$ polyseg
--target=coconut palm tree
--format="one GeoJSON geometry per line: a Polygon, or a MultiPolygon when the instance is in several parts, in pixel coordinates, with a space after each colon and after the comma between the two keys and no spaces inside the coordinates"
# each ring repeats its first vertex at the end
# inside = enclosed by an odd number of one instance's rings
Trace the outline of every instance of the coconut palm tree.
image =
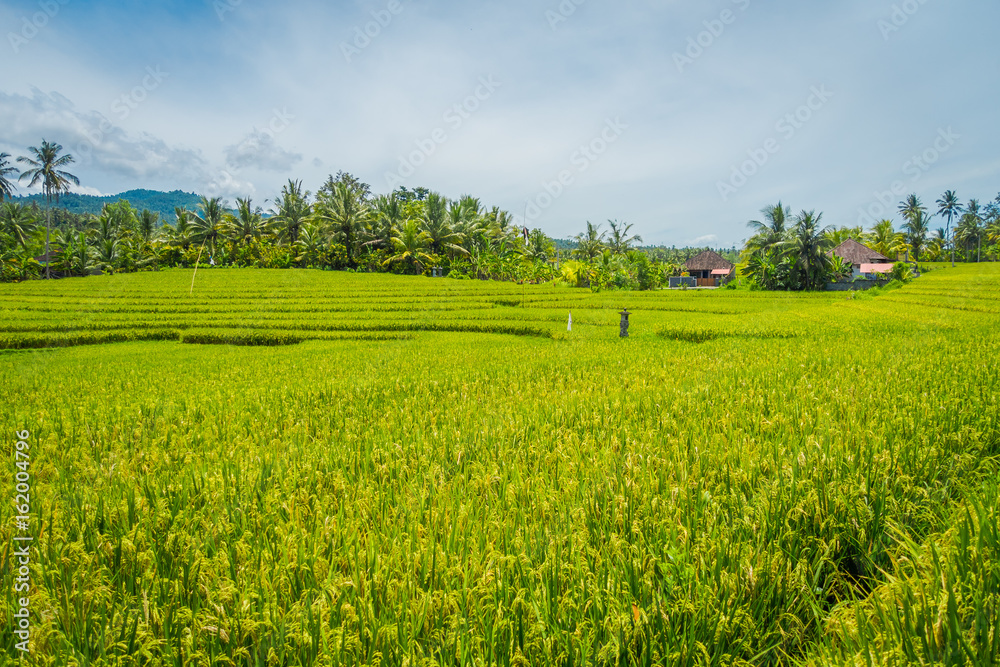
{"type": "Polygon", "coordinates": [[[101,213],[92,223],[91,227],[88,231],[92,242],[96,245],[109,240],[117,240],[121,231],[119,220],[114,211],[109,205],[105,205],[102,209],[101,213]]]}
{"type": "Polygon", "coordinates": [[[91,249],[83,232],[79,232],[75,239],[70,243],[66,245],[64,252],[64,258],[68,268],[71,273],[82,276],[88,274],[95,266],[93,262],[92,253],[91,249]]]}
{"type": "Polygon", "coordinates": [[[986,233],[990,242],[996,244],[1000,244],[1000,194],[997,198],[986,207],[986,214],[987,222],[986,233]]]}
{"type": "Polygon", "coordinates": [[[609,248],[613,254],[618,255],[626,253],[630,248],[633,243],[642,243],[642,238],[638,235],[628,235],[633,225],[620,222],[617,220],[609,220],[610,230],[610,235],[608,243],[609,248]]]}
{"type": "Polygon", "coordinates": [[[914,261],[919,261],[920,252],[925,247],[929,230],[930,218],[924,210],[918,210],[907,215],[907,222],[902,226],[906,230],[905,239],[907,244],[913,253],[914,261]]]}
{"type": "Polygon", "coordinates": [[[93,254],[94,266],[104,271],[113,271],[121,265],[122,259],[122,246],[119,240],[114,238],[109,238],[98,241],[94,247],[93,254]]]}
{"type": "Polygon", "coordinates": [[[845,227],[833,228],[826,234],[832,248],[838,246],[847,240],[852,239],[862,243],[865,235],[863,227],[845,227]]]}
{"type": "Polygon", "coordinates": [[[555,252],[555,244],[544,233],[541,229],[533,229],[529,234],[527,243],[524,252],[525,257],[536,262],[545,262],[555,252]]]}
{"type": "Polygon", "coordinates": [[[573,254],[591,261],[603,253],[605,245],[605,234],[601,229],[601,225],[594,225],[588,221],[586,223],[586,230],[582,233],[575,236],[574,239],[577,243],[577,247],[573,254]]]}
{"type": "MultiPolygon", "coordinates": [[[[941,199],[937,200],[938,208],[937,215],[947,218],[947,225],[945,229],[944,242],[951,242],[951,230],[953,218],[963,212],[963,208],[960,203],[956,193],[952,190],[947,190],[944,194],[941,199]]],[[[954,255],[954,247],[952,244],[952,250],[954,255]]]]}
{"type": "Polygon", "coordinates": [[[787,239],[781,243],[780,247],[792,262],[795,282],[802,290],[820,289],[825,285],[831,264],[831,260],[827,252],[829,244],[827,234],[830,229],[821,227],[822,214],[803,210],[794,219],[794,227],[788,232],[787,239]]]}
{"type": "Polygon", "coordinates": [[[906,230],[905,239],[908,247],[914,251],[915,260],[918,259],[919,249],[926,242],[926,235],[929,228],[929,222],[926,218],[926,208],[915,194],[910,194],[898,207],[899,212],[904,219],[903,229],[906,230]]]}
{"type": "Polygon", "coordinates": [[[424,215],[420,221],[421,229],[427,237],[432,251],[439,255],[451,252],[467,255],[468,251],[460,245],[464,240],[464,235],[457,231],[452,227],[448,213],[448,200],[440,194],[432,192],[426,197],[424,215]]]}
{"type": "Polygon", "coordinates": [[[295,261],[299,263],[301,267],[309,267],[318,265],[321,260],[323,251],[325,244],[324,239],[324,235],[316,225],[307,222],[300,230],[299,237],[294,246],[296,253],[295,261]]]}
{"type": "Polygon", "coordinates": [[[226,235],[228,227],[226,223],[225,204],[221,197],[210,198],[202,196],[198,206],[201,210],[201,214],[195,213],[192,219],[192,241],[208,247],[210,254],[214,254],[218,242],[226,235]]]}
{"type": "Polygon", "coordinates": [[[413,273],[423,273],[423,265],[434,260],[426,251],[431,241],[426,232],[421,231],[419,222],[414,219],[408,219],[401,227],[398,234],[392,238],[395,254],[383,262],[383,266],[387,267],[400,262],[407,264],[413,273]]]}
{"type": "Polygon", "coordinates": [[[865,238],[866,244],[870,246],[875,251],[887,257],[895,257],[905,249],[905,243],[901,234],[896,232],[892,221],[888,219],[884,219],[875,224],[865,238]]]}
{"type": "Polygon", "coordinates": [[[164,231],[167,237],[174,243],[180,245],[183,250],[187,251],[191,243],[193,230],[191,224],[192,212],[183,207],[175,207],[174,211],[175,215],[175,223],[172,225],[165,225],[164,231]]]}
{"type": "Polygon", "coordinates": [[[309,219],[323,226],[326,232],[339,243],[343,245],[350,265],[354,266],[361,235],[371,216],[369,205],[363,197],[361,191],[345,182],[335,182],[318,194],[313,216],[309,219]]]}
{"type": "Polygon", "coordinates": [[[764,207],[761,211],[764,221],[751,220],[746,225],[756,233],[747,241],[745,249],[751,256],[766,254],[785,240],[787,225],[792,217],[790,207],[785,206],[779,201],[776,205],[764,207]]]}
{"type": "MultiPolygon", "coordinates": [[[[51,223],[51,207],[53,200],[58,203],[60,194],[70,191],[71,185],[79,185],[80,181],[76,176],[61,169],[75,160],[71,154],[59,155],[63,148],[60,144],[47,142],[43,139],[39,147],[29,147],[28,151],[33,154],[34,158],[22,156],[16,160],[30,167],[20,175],[19,180],[29,179],[29,188],[41,184],[47,204],[45,254],[48,261],[51,223]]],[[[46,265],[46,279],[52,278],[47,260],[46,265]]]]}
{"type": "Polygon", "coordinates": [[[10,237],[17,244],[23,248],[27,245],[29,238],[34,234],[36,227],[36,222],[32,213],[32,209],[17,202],[5,202],[0,209],[0,231],[10,237]]]}
{"type": "Polygon", "coordinates": [[[12,156],[5,152],[0,152],[0,203],[3,203],[4,199],[12,197],[16,188],[7,177],[17,175],[21,172],[9,163],[8,159],[12,156]]]}
{"type": "Polygon", "coordinates": [[[916,194],[912,194],[907,197],[907,199],[900,203],[898,209],[903,218],[908,220],[914,217],[921,212],[925,213],[926,209],[920,201],[916,194]]]}
{"type": "Polygon", "coordinates": [[[301,228],[311,213],[311,208],[308,200],[310,193],[302,190],[302,181],[290,180],[282,189],[281,193],[275,202],[277,212],[270,222],[281,241],[291,246],[296,242],[301,228]]]}
{"type": "Polygon", "coordinates": [[[236,214],[227,214],[227,222],[233,239],[242,244],[248,244],[252,241],[261,237],[263,230],[263,210],[259,207],[253,207],[251,198],[237,198],[236,203],[236,214]]]}
{"type": "Polygon", "coordinates": [[[137,229],[139,237],[146,246],[151,243],[156,235],[156,231],[159,226],[159,214],[152,212],[145,208],[140,214],[138,218],[138,224],[137,229]]]}
{"type": "Polygon", "coordinates": [[[364,244],[386,250],[393,249],[392,239],[404,219],[403,203],[396,192],[390,194],[378,196],[373,203],[368,233],[369,240],[364,244]]]}
{"type": "Polygon", "coordinates": [[[981,247],[983,231],[983,220],[979,200],[973,199],[966,205],[964,213],[961,217],[955,231],[955,240],[963,245],[966,252],[966,261],[969,261],[969,255],[973,247],[981,247]]]}

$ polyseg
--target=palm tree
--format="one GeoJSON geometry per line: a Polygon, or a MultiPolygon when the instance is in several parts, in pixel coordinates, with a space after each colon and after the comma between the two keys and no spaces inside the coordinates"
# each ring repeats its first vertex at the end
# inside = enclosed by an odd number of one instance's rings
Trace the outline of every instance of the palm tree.
{"type": "Polygon", "coordinates": [[[605,233],[601,231],[601,225],[594,225],[587,220],[585,232],[575,236],[574,239],[577,243],[577,248],[574,254],[580,257],[584,257],[591,261],[602,253],[605,246],[605,233]]]}
{"type": "Polygon", "coordinates": [[[901,215],[908,220],[915,216],[919,213],[926,212],[926,209],[920,201],[916,194],[912,194],[907,197],[907,199],[900,203],[898,209],[901,215]]]}
{"type": "Polygon", "coordinates": [[[227,228],[225,217],[225,205],[221,197],[210,198],[202,196],[198,206],[201,210],[201,214],[194,214],[192,221],[192,240],[196,243],[201,243],[203,247],[207,245],[211,256],[214,252],[218,241],[226,234],[227,228]]]}
{"type": "Polygon", "coordinates": [[[841,227],[830,230],[827,234],[828,241],[833,248],[850,239],[862,242],[865,235],[863,227],[841,227]]]}
{"type": "Polygon", "coordinates": [[[326,189],[318,195],[313,219],[325,225],[328,233],[344,246],[349,264],[353,267],[358,245],[358,239],[370,217],[370,209],[360,191],[344,182],[331,183],[330,190],[326,189]]]}
{"type": "Polygon", "coordinates": [[[143,243],[148,245],[154,239],[159,223],[159,214],[152,212],[145,208],[138,217],[138,233],[143,243]]]}
{"type": "MultiPolygon", "coordinates": [[[[952,190],[947,190],[942,197],[936,202],[939,206],[937,214],[947,218],[947,225],[945,230],[944,239],[946,243],[950,241],[951,237],[951,229],[953,218],[957,215],[962,213],[963,209],[959,201],[956,193],[952,190]]],[[[954,262],[954,245],[952,245],[952,256],[954,262]]]]}
{"type": "Polygon", "coordinates": [[[642,238],[638,235],[629,236],[629,232],[634,225],[622,223],[616,220],[609,220],[611,231],[608,245],[613,254],[617,255],[626,253],[629,249],[632,243],[642,243],[642,238]]]}
{"type": "Polygon", "coordinates": [[[175,224],[171,226],[167,225],[165,230],[169,238],[175,243],[179,244],[184,251],[187,251],[190,245],[192,236],[191,218],[193,214],[184,207],[175,207],[175,224]]]}
{"type": "Polygon", "coordinates": [[[904,220],[903,229],[907,230],[906,237],[907,245],[914,249],[915,260],[918,259],[919,249],[924,244],[929,224],[925,218],[926,209],[916,194],[912,194],[899,204],[898,209],[904,220]]]}
{"type": "Polygon", "coordinates": [[[324,240],[323,235],[319,229],[314,225],[306,223],[300,230],[299,237],[294,246],[297,254],[294,260],[302,266],[307,267],[315,266],[320,263],[324,246],[324,240]]]}
{"type": "Polygon", "coordinates": [[[447,210],[448,200],[437,193],[430,193],[426,198],[424,214],[420,222],[422,230],[426,235],[432,250],[435,254],[440,255],[450,251],[465,255],[469,252],[460,245],[464,239],[463,235],[452,227],[447,210]]]}
{"type": "Polygon", "coordinates": [[[403,262],[409,265],[414,273],[422,273],[424,264],[434,260],[426,251],[430,241],[426,232],[421,231],[418,222],[414,219],[408,219],[402,226],[397,235],[392,238],[394,249],[394,255],[383,262],[383,266],[389,266],[399,262],[403,262]]]}
{"type": "Polygon", "coordinates": [[[544,233],[541,229],[533,229],[529,234],[524,253],[525,257],[533,261],[547,261],[550,256],[554,253],[555,245],[544,233]]]}
{"type": "Polygon", "coordinates": [[[262,218],[263,212],[260,207],[253,207],[251,198],[237,198],[236,203],[236,215],[228,215],[227,221],[233,238],[240,243],[247,244],[255,239],[259,239],[262,233],[262,218]]]}
{"type": "Polygon", "coordinates": [[[14,242],[24,248],[28,240],[35,232],[36,223],[30,208],[19,203],[13,202],[5,202],[0,209],[0,232],[10,236],[14,242]]]}
{"type": "Polygon", "coordinates": [[[778,288],[778,275],[779,271],[777,259],[772,252],[751,254],[746,265],[742,271],[742,274],[747,277],[757,285],[765,290],[773,290],[778,288]]]}
{"type": "Polygon", "coordinates": [[[792,262],[799,287],[803,289],[820,289],[825,285],[831,262],[830,256],[826,253],[829,243],[826,235],[830,228],[821,228],[822,214],[803,210],[794,218],[795,226],[789,231],[787,240],[782,243],[783,248],[792,262]]]}
{"type": "Polygon", "coordinates": [[[94,266],[92,259],[92,254],[86,238],[83,232],[80,232],[75,240],[65,247],[64,257],[70,272],[80,276],[87,275],[94,266]]]}
{"type": "Polygon", "coordinates": [[[117,240],[120,235],[121,227],[115,212],[110,205],[105,205],[102,209],[101,214],[92,222],[92,226],[89,232],[92,240],[96,245],[109,240],[117,240]]]}
{"type": "Polygon", "coordinates": [[[969,261],[969,254],[972,246],[981,245],[983,230],[983,221],[979,201],[973,198],[967,205],[964,213],[961,217],[955,231],[955,238],[956,242],[961,242],[966,252],[966,261],[969,261]]]}
{"type": "Polygon", "coordinates": [[[393,247],[392,238],[404,219],[403,206],[398,194],[394,192],[390,194],[378,196],[373,203],[369,234],[370,240],[364,245],[370,245],[387,250],[393,247]]]}
{"type": "Polygon", "coordinates": [[[112,238],[99,240],[94,249],[93,258],[95,260],[94,265],[104,271],[113,271],[120,266],[122,259],[121,252],[121,244],[118,239],[112,238]]]}
{"type": "Polygon", "coordinates": [[[276,229],[279,239],[291,246],[297,241],[300,229],[310,214],[311,208],[308,202],[309,192],[302,189],[302,181],[289,180],[283,188],[280,195],[275,202],[277,209],[276,215],[271,219],[271,223],[276,229]]]}
{"type": "MultiPolygon", "coordinates": [[[[45,254],[48,261],[51,221],[51,206],[53,199],[57,204],[60,194],[69,191],[72,184],[79,185],[80,181],[76,176],[60,169],[76,160],[69,154],[58,156],[63,148],[60,144],[47,142],[43,138],[40,147],[29,147],[29,151],[34,155],[34,159],[22,156],[17,161],[28,165],[29,169],[20,175],[19,180],[29,179],[29,188],[41,184],[47,203],[46,234],[45,254]]],[[[46,260],[46,279],[51,278],[50,269],[46,260]]]]}
{"type": "Polygon", "coordinates": [[[746,225],[756,233],[747,241],[745,249],[751,256],[767,254],[770,250],[782,243],[787,232],[787,223],[792,217],[790,207],[785,206],[779,201],[776,205],[764,207],[761,211],[764,221],[751,220],[746,225]]]}
{"type": "Polygon", "coordinates": [[[924,248],[929,230],[930,218],[923,210],[918,210],[914,213],[910,213],[906,223],[903,226],[906,231],[906,242],[912,251],[915,261],[919,262],[920,251],[924,248]]]}
{"type": "Polygon", "coordinates": [[[865,237],[865,240],[870,247],[877,252],[887,257],[895,257],[906,247],[901,235],[895,231],[892,221],[887,219],[883,219],[876,224],[865,237]]]}
{"type": "Polygon", "coordinates": [[[12,197],[15,187],[8,178],[8,176],[19,174],[19,170],[15,167],[10,165],[8,161],[11,155],[5,152],[0,152],[0,203],[3,203],[4,199],[12,197]]]}
{"type": "Polygon", "coordinates": [[[987,223],[986,232],[990,241],[995,244],[1000,244],[1000,194],[997,198],[986,207],[987,223]]]}

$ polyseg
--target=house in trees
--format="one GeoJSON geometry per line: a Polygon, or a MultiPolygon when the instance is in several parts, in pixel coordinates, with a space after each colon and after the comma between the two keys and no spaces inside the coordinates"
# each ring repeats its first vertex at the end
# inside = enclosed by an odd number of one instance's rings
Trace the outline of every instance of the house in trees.
{"type": "Polygon", "coordinates": [[[892,260],[853,239],[848,239],[831,251],[830,256],[839,256],[853,266],[852,279],[860,277],[883,273],[889,273],[893,267],[892,260]]]}
{"type": "Polygon", "coordinates": [[[723,285],[734,273],[735,266],[714,251],[708,250],[693,257],[683,264],[684,268],[692,277],[696,278],[698,287],[717,287],[723,285]]]}

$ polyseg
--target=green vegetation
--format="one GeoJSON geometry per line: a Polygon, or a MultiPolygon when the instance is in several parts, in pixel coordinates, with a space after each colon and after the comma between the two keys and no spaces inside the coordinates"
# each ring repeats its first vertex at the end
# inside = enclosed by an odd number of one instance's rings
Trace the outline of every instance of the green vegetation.
{"type": "MultiPolygon", "coordinates": [[[[848,239],[854,239],[893,261],[903,256],[914,261],[943,262],[959,250],[958,259],[965,261],[1000,260],[1000,195],[986,207],[981,207],[978,200],[971,200],[966,208],[961,205],[954,191],[948,190],[937,202],[939,215],[947,221],[946,227],[930,232],[931,217],[915,193],[899,203],[899,212],[904,221],[901,232],[896,232],[892,220],[882,219],[866,232],[863,227],[820,227],[822,215],[811,211],[792,216],[791,209],[780,203],[762,208],[763,221],[753,220],[747,224],[754,233],[743,248],[743,273],[753,285],[765,290],[819,290],[827,283],[841,281],[851,274],[851,265],[829,252],[848,239]],[[957,215],[960,221],[953,231],[952,224],[957,215]]],[[[892,275],[893,279],[905,280],[909,277],[897,266],[892,275]]]]}
{"type": "Polygon", "coordinates": [[[196,211],[176,208],[172,223],[162,224],[158,215],[148,210],[138,211],[123,201],[105,205],[97,217],[67,219],[64,210],[53,235],[51,263],[35,257],[41,249],[40,211],[16,202],[6,202],[0,212],[0,269],[4,281],[28,280],[49,271],[61,277],[185,267],[311,268],[432,275],[525,283],[540,283],[564,278],[561,261],[575,256],[582,262],[569,281],[574,285],[596,289],[651,289],[662,286],[667,278],[682,271],[674,261],[695,254],[694,250],[661,249],[640,251],[631,247],[639,238],[627,233],[630,226],[612,221],[612,237],[606,240],[599,226],[586,223],[595,238],[561,254],[544,232],[515,228],[509,214],[496,208],[487,210],[472,196],[453,202],[436,193],[401,191],[387,196],[371,197],[367,187],[346,173],[330,179],[313,198],[298,181],[289,181],[276,201],[274,215],[268,216],[249,199],[238,199],[234,211],[220,198],[201,198],[196,211]]]}
{"type": "MultiPolygon", "coordinates": [[[[555,286],[293,270],[176,270],[0,285],[0,386],[4,432],[31,432],[33,652],[27,664],[50,665],[655,665],[816,665],[993,664],[1000,653],[1000,537],[997,533],[1000,461],[1000,266],[990,264],[934,271],[909,284],[863,294],[728,291],[598,293],[555,286]],[[618,310],[632,310],[632,338],[618,339],[618,310]]],[[[15,594],[7,578],[0,604],[2,654],[12,659],[15,594]]],[[[0,540],[11,545],[13,504],[3,503],[0,540]]],[[[282,225],[294,235],[297,203],[288,200],[282,225]]],[[[330,224],[347,224],[351,211],[333,207],[330,224]]],[[[10,460],[0,471],[5,489],[14,488],[10,460]]],[[[14,569],[10,546],[2,552],[5,573],[14,569]]]]}

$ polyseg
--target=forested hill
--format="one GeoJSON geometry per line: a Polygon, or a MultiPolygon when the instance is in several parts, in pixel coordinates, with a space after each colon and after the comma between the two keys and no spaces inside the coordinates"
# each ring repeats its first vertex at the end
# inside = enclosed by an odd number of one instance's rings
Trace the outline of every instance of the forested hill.
{"type": "MultiPolygon", "coordinates": [[[[117,195],[99,196],[86,195],[71,193],[60,196],[58,206],[75,214],[99,214],[104,205],[122,200],[128,201],[132,207],[140,211],[144,209],[159,213],[162,221],[173,221],[175,207],[181,206],[194,210],[200,200],[197,195],[180,191],[165,192],[141,189],[127,191],[117,195]]],[[[13,198],[15,201],[30,202],[37,202],[40,206],[44,206],[44,196],[40,194],[13,198]]]]}

